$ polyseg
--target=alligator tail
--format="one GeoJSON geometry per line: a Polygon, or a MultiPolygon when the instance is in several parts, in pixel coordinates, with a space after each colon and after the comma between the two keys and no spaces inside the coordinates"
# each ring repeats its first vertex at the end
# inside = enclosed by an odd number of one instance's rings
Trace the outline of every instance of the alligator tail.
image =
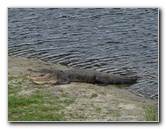
{"type": "Polygon", "coordinates": [[[95,82],[98,84],[107,84],[105,85],[110,84],[133,84],[137,82],[137,77],[126,77],[118,76],[114,76],[107,78],[103,77],[95,76],[95,82]]]}
{"type": "Polygon", "coordinates": [[[112,83],[115,84],[132,84],[136,83],[138,78],[136,77],[122,77],[120,78],[116,78],[112,79],[112,83]]]}

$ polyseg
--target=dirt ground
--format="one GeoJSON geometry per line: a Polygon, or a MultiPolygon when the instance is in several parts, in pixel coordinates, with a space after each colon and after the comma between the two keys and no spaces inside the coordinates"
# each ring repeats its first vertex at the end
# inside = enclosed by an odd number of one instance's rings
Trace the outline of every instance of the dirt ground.
{"type": "MultiPolygon", "coordinates": [[[[134,121],[132,122],[139,121],[146,121],[145,114],[145,107],[147,106],[151,106],[158,105],[158,102],[156,100],[152,100],[137,96],[134,94],[126,90],[125,88],[116,86],[117,85],[100,86],[84,83],[79,83],[73,82],[73,83],[62,85],[56,86],[52,86],[49,84],[44,85],[40,85],[40,90],[42,86],[42,90],[46,93],[52,94],[57,96],[61,94],[62,93],[67,93],[70,97],[75,98],[75,103],[68,105],[64,110],[60,111],[63,112],[65,120],[68,121],[134,121]]],[[[45,67],[46,68],[63,69],[62,70],[66,69],[70,69],[65,66],[54,64],[48,62],[44,62],[39,60],[20,58],[22,57],[10,57],[12,56],[8,57],[8,75],[16,77],[21,79],[22,77],[27,75],[28,73],[27,69],[29,68],[38,69],[45,67]]],[[[25,88],[25,89],[20,91],[19,94],[25,95],[29,94],[29,95],[33,93],[33,89],[30,90],[25,88]]],[[[26,85],[29,85],[33,83],[28,80],[26,85]]]]}

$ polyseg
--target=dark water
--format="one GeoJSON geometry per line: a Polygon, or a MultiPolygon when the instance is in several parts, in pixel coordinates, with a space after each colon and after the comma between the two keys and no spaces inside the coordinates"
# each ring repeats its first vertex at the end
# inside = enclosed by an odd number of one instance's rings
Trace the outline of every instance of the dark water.
{"type": "Polygon", "coordinates": [[[119,9],[108,9],[94,8],[88,9],[84,8],[78,9],[72,9],[68,8],[64,9],[32,9],[28,8],[24,9],[16,9],[12,8],[8,10],[8,55],[20,56],[30,58],[36,58],[47,61],[68,65],[69,67],[92,68],[99,71],[103,71],[113,73],[125,74],[129,73],[138,75],[140,78],[137,84],[132,85],[128,89],[136,94],[157,99],[158,97],[158,9],[147,8],[137,9],[139,8],[131,9],[127,8],[119,9]]]}

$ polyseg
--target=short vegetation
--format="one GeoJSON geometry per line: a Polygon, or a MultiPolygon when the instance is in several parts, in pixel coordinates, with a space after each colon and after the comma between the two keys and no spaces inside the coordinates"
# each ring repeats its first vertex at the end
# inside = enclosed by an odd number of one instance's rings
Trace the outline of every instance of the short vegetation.
{"type": "Polygon", "coordinates": [[[158,110],[157,106],[148,106],[146,107],[145,108],[145,117],[147,121],[158,121],[158,110]]]}
{"type": "Polygon", "coordinates": [[[8,120],[11,121],[64,121],[64,112],[60,112],[64,109],[71,104],[75,102],[75,99],[70,97],[67,93],[63,93],[59,96],[56,96],[52,94],[46,93],[39,89],[36,90],[30,94],[23,95],[19,94],[23,89],[23,83],[26,83],[23,81],[24,82],[18,81],[15,82],[13,81],[17,79],[15,77],[9,76],[8,81],[9,81],[8,88],[8,120]],[[9,83],[12,82],[14,83],[9,83]]]}

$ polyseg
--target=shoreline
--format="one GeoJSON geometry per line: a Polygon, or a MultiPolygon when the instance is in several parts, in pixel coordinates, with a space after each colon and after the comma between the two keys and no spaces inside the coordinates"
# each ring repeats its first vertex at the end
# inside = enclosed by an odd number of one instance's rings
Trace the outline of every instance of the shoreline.
{"type": "MultiPolygon", "coordinates": [[[[27,78],[28,73],[27,70],[28,68],[39,69],[44,67],[47,68],[51,68],[63,70],[70,68],[58,64],[54,64],[34,59],[28,59],[20,57],[16,57],[8,56],[8,89],[12,88],[13,91],[8,93],[9,101],[15,93],[17,97],[23,97],[24,99],[28,97],[32,97],[36,92],[40,92],[40,96],[42,94],[53,96],[47,100],[49,102],[52,97],[58,98],[57,101],[65,99],[66,100],[70,99],[71,104],[67,101],[59,103],[61,105],[65,105],[65,107],[60,110],[52,107],[55,104],[51,105],[45,102],[46,107],[49,105],[52,112],[55,112],[59,114],[58,120],[63,121],[147,121],[145,117],[146,114],[145,107],[151,107],[155,106],[158,110],[158,101],[138,96],[133,93],[122,88],[118,88],[118,87],[114,85],[110,85],[106,87],[103,87],[91,84],[83,83],[78,83],[74,82],[70,84],[66,85],[54,86],[54,87],[49,84],[41,85],[37,85],[31,82],[27,78]],[[19,90],[15,90],[16,87],[19,90]],[[20,83],[19,88],[17,87],[20,83]]],[[[23,120],[17,116],[21,116],[19,113],[13,116],[10,116],[12,112],[13,108],[9,107],[9,121],[23,120]]],[[[27,118],[26,121],[33,120],[41,121],[46,119],[46,120],[50,121],[50,119],[43,118],[36,119],[36,115],[34,118],[27,118]]],[[[48,115],[47,111],[43,112],[43,114],[48,115]]],[[[29,105],[34,107],[34,103],[29,105]]],[[[25,110],[19,111],[23,113],[25,110]]],[[[55,116],[52,116],[56,121],[55,116]]],[[[34,99],[36,98],[31,98],[34,99]]],[[[44,99],[46,98],[41,98],[44,99]]]]}

